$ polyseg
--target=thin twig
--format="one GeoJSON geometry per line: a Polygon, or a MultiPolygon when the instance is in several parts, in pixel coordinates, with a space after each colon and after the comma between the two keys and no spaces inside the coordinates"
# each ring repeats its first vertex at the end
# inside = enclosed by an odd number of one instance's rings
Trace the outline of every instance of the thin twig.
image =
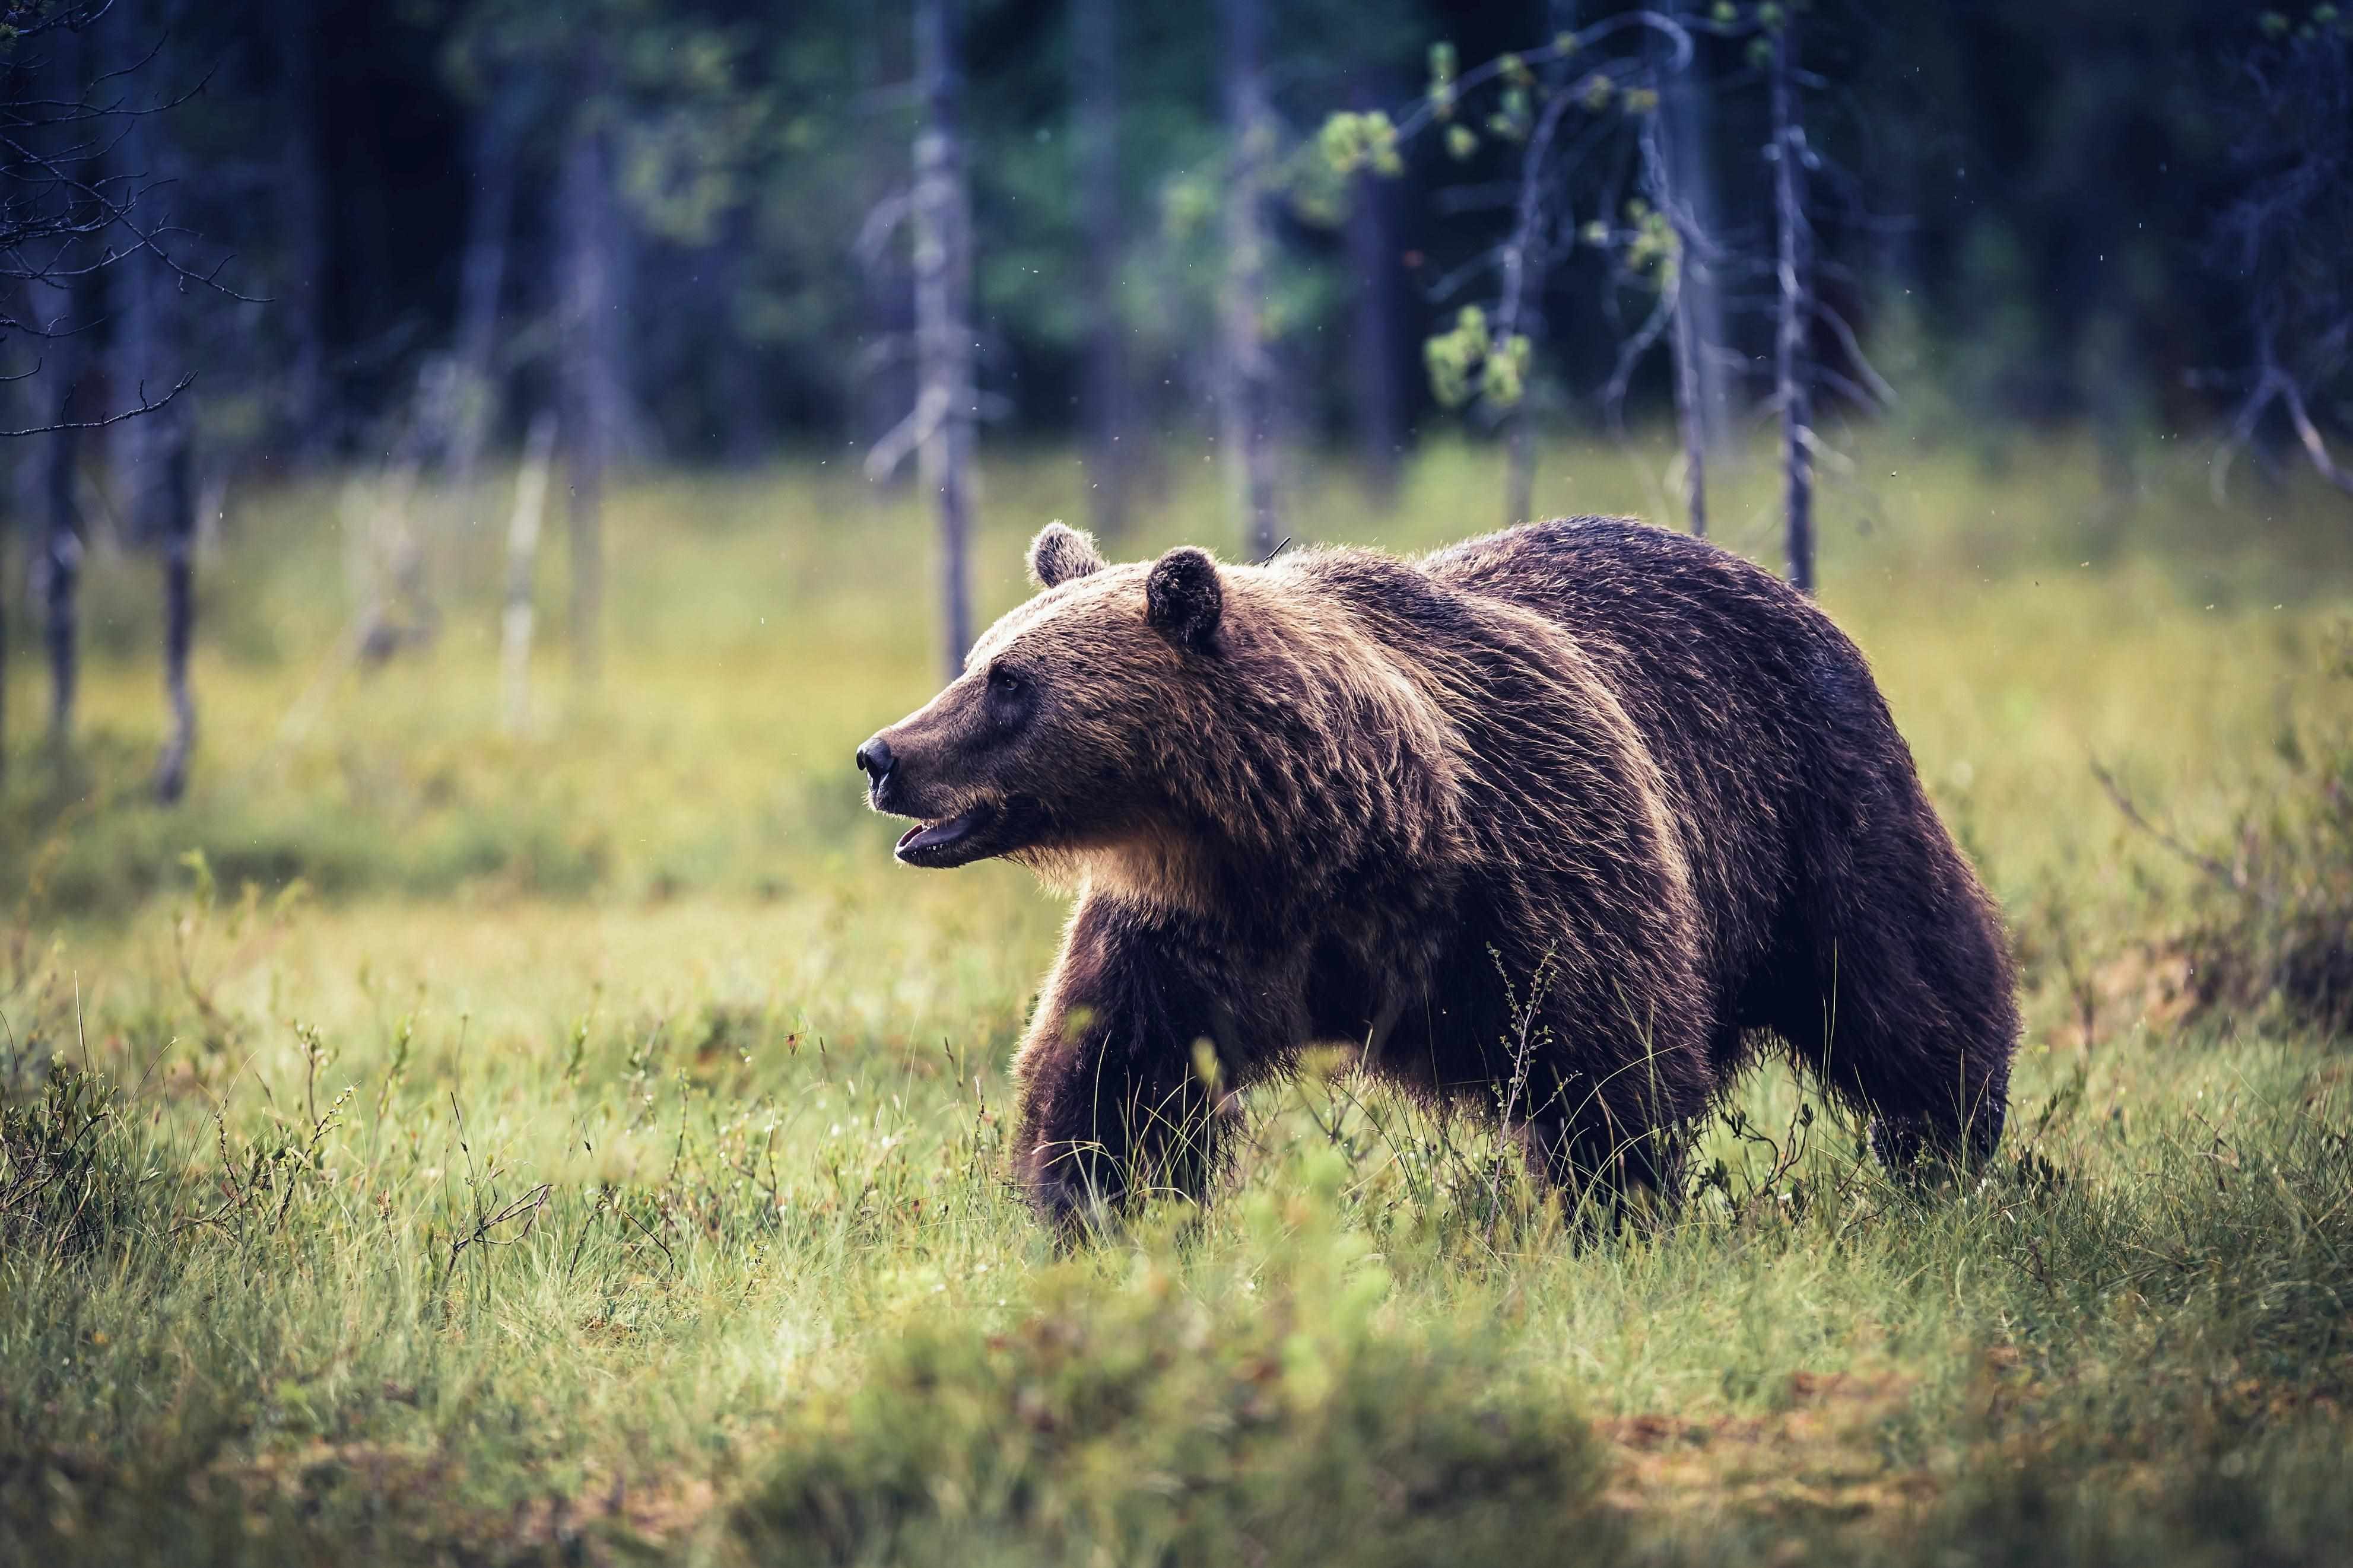
{"type": "Polygon", "coordinates": [[[2247,891],[2243,876],[2224,863],[2190,847],[2181,839],[2144,815],[2106,768],[2095,760],[2090,763],[2091,773],[2126,819],[2179,858],[2237,891],[2247,891]]]}

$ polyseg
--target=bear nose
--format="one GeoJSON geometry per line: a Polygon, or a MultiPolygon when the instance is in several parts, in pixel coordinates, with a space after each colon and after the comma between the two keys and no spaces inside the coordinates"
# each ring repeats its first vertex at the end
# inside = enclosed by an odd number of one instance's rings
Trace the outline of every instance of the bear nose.
{"type": "Polygon", "coordinates": [[[896,760],[888,742],[878,736],[858,749],[855,754],[855,765],[867,774],[873,785],[879,787],[892,772],[896,760]]]}

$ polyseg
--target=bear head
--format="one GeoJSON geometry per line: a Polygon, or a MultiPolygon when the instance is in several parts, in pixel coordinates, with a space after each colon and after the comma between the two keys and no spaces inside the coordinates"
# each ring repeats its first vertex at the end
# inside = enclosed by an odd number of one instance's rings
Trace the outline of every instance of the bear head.
{"type": "Polygon", "coordinates": [[[916,821],[896,844],[896,858],[916,867],[952,868],[991,857],[1011,857],[1039,867],[1152,837],[1179,815],[1169,786],[1186,769],[1179,753],[1212,726],[1206,691],[1211,668],[1226,653],[1226,591],[1219,564],[1201,549],[1176,548],[1154,563],[1110,565],[1085,534],[1053,522],[1029,545],[1029,566],[1038,595],[1003,617],[975,644],[958,678],[922,709],[877,733],[856,752],[874,809],[916,821]]]}

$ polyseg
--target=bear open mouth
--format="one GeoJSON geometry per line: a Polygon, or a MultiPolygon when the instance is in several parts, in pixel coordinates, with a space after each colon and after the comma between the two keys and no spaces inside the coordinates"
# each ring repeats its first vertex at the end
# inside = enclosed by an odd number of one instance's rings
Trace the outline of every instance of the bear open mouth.
{"type": "Polygon", "coordinates": [[[921,822],[900,837],[893,853],[902,863],[927,868],[952,868],[981,859],[1016,852],[1036,842],[1046,830],[1048,822],[1038,800],[1018,795],[977,805],[950,818],[921,822]]]}
{"type": "Polygon", "coordinates": [[[988,842],[1001,813],[997,805],[989,802],[942,821],[917,824],[900,837],[894,848],[895,857],[904,864],[940,868],[956,867],[996,852],[988,842]]]}

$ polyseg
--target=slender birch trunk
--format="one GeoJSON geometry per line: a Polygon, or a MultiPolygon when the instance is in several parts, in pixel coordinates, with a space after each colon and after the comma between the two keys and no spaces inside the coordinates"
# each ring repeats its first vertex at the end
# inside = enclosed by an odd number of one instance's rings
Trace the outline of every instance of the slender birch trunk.
{"type": "Polygon", "coordinates": [[[556,434],[556,420],[552,411],[543,411],[535,417],[527,435],[516,482],[513,510],[508,531],[505,600],[501,621],[501,678],[505,729],[509,734],[520,736],[529,728],[529,667],[534,622],[533,581],[549,475],[556,434]]]}
{"type": "Polygon", "coordinates": [[[973,507],[971,470],[974,399],[969,196],[958,120],[961,97],[959,18],[954,14],[955,0],[919,0],[916,16],[918,68],[924,110],[915,143],[913,212],[919,389],[917,401],[918,456],[923,485],[935,497],[940,541],[944,666],[953,679],[972,642],[968,554],[973,507]]]}
{"type": "Polygon", "coordinates": [[[318,107],[317,27],[322,12],[309,0],[275,0],[272,22],[287,126],[279,144],[278,215],[284,240],[284,283],[273,312],[280,315],[291,344],[276,416],[295,467],[307,467],[321,458],[329,432],[324,316],[329,205],[316,133],[318,107]]]}
{"type": "Polygon", "coordinates": [[[158,547],[163,567],[164,686],[170,719],[165,743],[159,758],[154,786],[159,803],[171,805],[183,796],[196,736],[196,716],[187,673],[195,620],[194,586],[195,518],[193,437],[186,417],[174,409],[168,417],[167,449],[158,496],[158,547]]]}
{"type": "Polygon", "coordinates": [[[1115,539],[1125,531],[1127,518],[1129,392],[1119,289],[1124,256],[1124,229],[1121,198],[1117,0],[1073,0],[1078,144],[1086,253],[1084,263],[1088,321],[1085,430],[1091,521],[1099,538],[1115,539]]]}
{"type": "Polygon", "coordinates": [[[1691,255],[1688,246],[1678,247],[1678,299],[1673,310],[1672,342],[1674,363],[1674,391],[1679,432],[1684,454],[1683,499],[1692,534],[1704,539],[1707,532],[1705,482],[1706,455],[1710,444],[1705,434],[1704,399],[1700,331],[1693,311],[1686,308],[1683,292],[1689,285],[1688,272],[1683,268],[1691,255]]]}
{"type": "MultiPolygon", "coordinates": [[[[78,626],[77,596],[82,546],[76,526],[75,486],[80,432],[61,428],[51,435],[46,467],[46,524],[40,556],[45,620],[45,640],[50,676],[49,732],[53,744],[62,749],[70,740],[78,680],[78,626]]],[[[78,407],[73,394],[78,369],[69,352],[58,368],[61,391],[57,402],[58,423],[69,421],[78,407]]]]}
{"type": "Polygon", "coordinates": [[[1806,362],[1807,329],[1811,315],[1810,237],[1805,215],[1804,135],[1794,89],[1796,43],[1794,16],[1787,16],[1773,35],[1770,86],[1776,209],[1778,233],[1778,276],[1777,385],[1787,479],[1787,546],[1789,581],[1810,595],[1815,587],[1810,367],[1806,362]]]}
{"type": "Polygon", "coordinates": [[[616,241],[608,153],[601,114],[602,61],[592,49],[578,89],[583,101],[564,157],[558,191],[563,330],[560,425],[566,463],[571,584],[571,630],[575,675],[593,685],[601,673],[604,581],[602,498],[617,416],[617,357],[612,341],[617,327],[613,251],[616,241]]]}
{"type": "Polygon", "coordinates": [[[498,415],[496,361],[500,310],[507,271],[520,127],[513,82],[501,79],[492,83],[490,99],[477,112],[470,133],[470,187],[465,247],[460,269],[459,321],[456,340],[457,407],[451,458],[452,486],[471,517],[474,510],[474,483],[480,459],[498,415]]]}
{"type": "MultiPolygon", "coordinates": [[[[111,328],[107,376],[118,401],[145,403],[172,384],[165,341],[170,281],[153,255],[133,251],[105,270],[103,286],[111,328]]],[[[153,541],[162,464],[164,429],[153,416],[122,419],[98,433],[112,479],[111,493],[115,516],[124,522],[125,546],[135,549],[153,541]]],[[[105,149],[102,163],[124,192],[138,192],[139,228],[169,231],[180,192],[170,173],[159,116],[131,114],[105,149]]],[[[114,80],[128,81],[142,65],[152,46],[150,30],[156,21],[153,5],[135,2],[115,8],[100,58],[114,80]]]]}
{"type": "MultiPolygon", "coordinates": [[[[1550,257],[1544,233],[1547,216],[1544,168],[1569,99],[1556,91],[1541,113],[1524,151],[1520,189],[1514,229],[1503,251],[1504,283],[1499,319],[1499,344],[1507,346],[1524,336],[1532,339],[1541,330],[1539,300],[1550,257]]],[[[1524,373],[1517,400],[1509,413],[1506,527],[1530,520],[1533,512],[1534,450],[1530,390],[1524,373]]]]}
{"type": "Polygon", "coordinates": [[[1223,36],[1226,113],[1233,156],[1226,202],[1227,264],[1223,306],[1224,393],[1220,399],[1221,437],[1244,503],[1246,549],[1254,560],[1271,555],[1277,544],[1277,508],[1271,441],[1272,366],[1263,325],[1267,239],[1261,212],[1273,133],[1263,74],[1264,16],[1261,0],[1219,0],[1223,36]]]}
{"type": "MultiPolygon", "coordinates": [[[[1731,393],[1721,352],[1726,337],[1725,293],[1711,265],[1704,244],[1686,243],[1683,247],[1677,332],[1683,340],[1675,352],[1689,361],[1694,415],[1702,445],[1711,455],[1725,452],[1733,440],[1731,393]]],[[[1711,138],[1714,100],[1703,67],[1704,52],[1694,53],[1687,68],[1663,80],[1657,118],[1664,122],[1668,183],[1675,193],[1683,225],[1693,238],[1708,239],[1719,232],[1720,212],[1711,138]]],[[[1693,0],[1677,0],[1666,9],[1680,18],[1704,9],[1693,0]]]]}
{"type": "Polygon", "coordinates": [[[1674,397],[1684,467],[1683,498],[1691,531],[1699,538],[1706,535],[1705,478],[1708,448],[1703,407],[1703,349],[1692,296],[1687,292],[1695,237],[1672,175],[1672,163],[1666,145],[1670,133],[1661,115],[1652,115],[1644,132],[1646,174],[1657,207],[1672,226],[1676,237],[1670,335],[1674,397]]]}
{"type": "MultiPolygon", "coordinates": [[[[1385,507],[1394,500],[1405,434],[1405,404],[1399,348],[1402,286],[1394,183],[1367,170],[1354,175],[1347,231],[1350,266],[1356,275],[1355,327],[1350,351],[1357,441],[1366,483],[1375,500],[1385,507]]],[[[1359,105],[1369,108],[1374,100],[1368,93],[1359,105]]]]}

